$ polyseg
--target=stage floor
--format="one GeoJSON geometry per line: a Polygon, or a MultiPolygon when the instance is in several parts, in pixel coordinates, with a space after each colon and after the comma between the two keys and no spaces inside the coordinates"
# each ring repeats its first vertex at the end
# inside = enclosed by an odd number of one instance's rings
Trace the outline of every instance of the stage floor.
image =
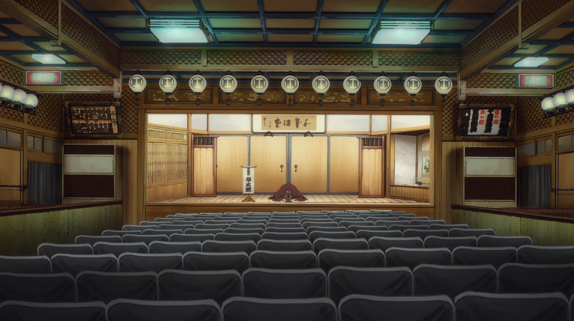
{"type": "MultiPolygon", "coordinates": [[[[428,202],[423,202],[412,200],[385,198],[359,198],[358,195],[304,195],[308,200],[304,202],[294,201],[290,204],[320,203],[341,204],[360,204],[369,203],[402,204],[428,204],[428,202]]],[[[157,203],[174,204],[205,203],[240,203],[244,199],[246,195],[219,195],[215,197],[187,197],[164,201],[157,203]]],[[[264,203],[283,204],[286,202],[275,202],[267,198],[271,197],[271,195],[252,195],[252,198],[258,203],[264,203]]]]}

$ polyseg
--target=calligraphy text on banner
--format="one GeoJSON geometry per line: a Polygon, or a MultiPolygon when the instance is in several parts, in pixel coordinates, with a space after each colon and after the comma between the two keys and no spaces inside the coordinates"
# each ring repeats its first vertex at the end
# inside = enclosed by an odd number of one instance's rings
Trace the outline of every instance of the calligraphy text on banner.
{"type": "Polygon", "coordinates": [[[27,71],[26,76],[26,80],[28,85],[62,85],[62,71],[27,71]]]}
{"type": "Polygon", "coordinates": [[[517,88],[533,88],[546,89],[550,89],[554,87],[554,75],[550,74],[518,74],[518,81],[517,88]]]}
{"type": "Polygon", "coordinates": [[[261,128],[264,130],[298,130],[313,131],[317,129],[317,116],[313,115],[274,115],[262,115],[261,122],[261,128]]]}

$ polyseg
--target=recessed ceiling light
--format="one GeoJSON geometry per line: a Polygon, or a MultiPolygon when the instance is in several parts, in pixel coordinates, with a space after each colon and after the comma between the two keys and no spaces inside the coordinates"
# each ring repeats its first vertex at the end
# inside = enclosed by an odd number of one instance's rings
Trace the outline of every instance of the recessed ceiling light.
{"type": "Polygon", "coordinates": [[[431,21],[381,21],[376,29],[373,37],[372,44],[399,45],[416,45],[421,43],[431,30],[431,21]]]}
{"type": "Polygon", "coordinates": [[[150,19],[150,30],[158,39],[161,43],[208,43],[207,33],[203,24],[200,20],[174,20],[150,19]]]}
{"type": "Polygon", "coordinates": [[[31,54],[32,58],[43,64],[66,64],[66,61],[55,55],[51,54],[31,54]]]}
{"type": "Polygon", "coordinates": [[[521,60],[514,64],[514,67],[538,67],[543,64],[547,62],[549,59],[548,57],[528,57],[521,60]]]}

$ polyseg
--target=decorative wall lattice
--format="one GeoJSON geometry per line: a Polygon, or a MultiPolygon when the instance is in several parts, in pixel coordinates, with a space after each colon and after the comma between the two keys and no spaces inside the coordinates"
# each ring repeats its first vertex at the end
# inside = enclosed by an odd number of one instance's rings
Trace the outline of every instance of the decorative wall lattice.
{"type": "MultiPolygon", "coordinates": [[[[573,111],[568,113],[556,116],[556,126],[561,125],[574,123],[574,115],[573,111]]],[[[540,109],[540,105],[538,104],[539,109],[540,109]]]]}
{"type": "Polygon", "coordinates": [[[561,7],[565,4],[569,2],[569,0],[524,0],[522,4],[522,31],[526,30],[533,25],[561,7]]]}
{"type": "Polygon", "coordinates": [[[0,82],[3,81],[22,86],[26,85],[25,82],[25,70],[19,67],[6,62],[0,60],[0,82]]]}
{"type": "Polygon", "coordinates": [[[28,115],[28,124],[38,127],[62,133],[63,129],[62,95],[56,94],[46,94],[39,97],[39,103],[36,110],[36,115],[28,115]]]}
{"type": "Polygon", "coordinates": [[[461,50],[461,65],[463,69],[475,63],[518,35],[518,8],[514,8],[497,22],[463,48],[461,50]]]}
{"type": "Polygon", "coordinates": [[[297,50],[293,52],[293,61],[294,65],[323,65],[346,66],[370,66],[373,62],[372,51],[355,51],[333,50],[297,50]]]}
{"type": "Polygon", "coordinates": [[[445,105],[442,111],[442,136],[451,136],[455,135],[456,129],[456,125],[458,113],[458,107],[460,102],[458,99],[458,87],[455,87],[445,98],[445,105]]]}
{"type": "Polygon", "coordinates": [[[197,65],[201,64],[201,50],[195,49],[161,49],[159,50],[122,50],[122,64],[141,64],[164,65],[197,65]]]}
{"type": "Polygon", "coordinates": [[[103,35],[69,8],[63,4],[62,9],[62,32],[87,49],[95,54],[114,67],[119,68],[120,49],[110,40],[103,35]]]}
{"type": "MultiPolygon", "coordinates": [[[[136,94],[128,88],[124,87],[122,91],[121,105],[122,109],[123,132],[127,134],[137,134],[138,130],[137,108],[136,103],[136,94]]],[[[142,98],[140,94],[140,100],[143,100],[143,96],[142,98]]]]}
{"type": "Polygon", "coordinates": [[[555,89],[559,90],[574,85],[574,66],[560,71],[556,73],[555,78],[555,89]]]}
{"type": "Polygon", "coordinates": [[[533,131],[548,128],[552,126],[552,122],[550,118],[544,118],[544,114],[540,106],[540,98],[536,97],[519,97],[517,105],[517,133],[522,134],[533,131]]]}
{"type": "Polygon", "coordinates": [[[39,17],[47,22],[52,26],[57,28],[58,24],[58,0],[44,0],[40,1],[34,0],[13,0],[18,3],[35,14],[39,17]]]}
{"type": "Polygon", "coordinates": [[[64,71],[64,85],[67,86],[113,86],[113,78],[107,74],[100,71],[93,70],[87,71],[82,71],[70,70],[68,71],[64,71]]]}
{"type": "Polygon", "coordinates": [[[278,50],[208,50],[207,53],[208,64],[213,65],[285,65],[287,62],[287,52],[278,50]]]}
{"type": "Polygon", "coordinates": [[[63,101],[114,101],[114,98],[112,94],[67,94],[63,95],[63,101]]]}
{"type": "Polygon", "coordinates": [[[455,51],[438,52],[412,51],[414,52],[384,51],[378,51],[378,63],[380,67],[387,66],[450,66],[458,68],[459,64],[459,53],[455,51]]]}
{"type": "Polygon", "coordinates": [[[3,118],[14,121],[23,122],[24,120],[24,114],[20,112],[7,108],[0,106],[0,118],[3,118]]]}
{"type": "Polygon", "coordinates": [[[510,89],[516,89],[517,78],[517,74],[509,74],[487,73],[480,73],[468,79],[466,84],[468,88],[487,88],[510,89]]]}

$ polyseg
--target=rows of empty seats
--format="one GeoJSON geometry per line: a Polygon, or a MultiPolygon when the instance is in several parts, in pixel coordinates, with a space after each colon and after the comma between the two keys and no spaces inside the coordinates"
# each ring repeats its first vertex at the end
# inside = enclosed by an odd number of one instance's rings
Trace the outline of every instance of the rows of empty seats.
{"type": "Polygon", "coordinates": [[[352,295],[343,299],[338,306],[328,299],[284,299],[280,300],[249,298],[232,298],[225,301],[221,306],[212,300],[159,302],[123,299],[115,300],[106,305],[102,302],[80,303],[37,303],[10,301],[0,304],[0,320],[64,320],[87,321],[161,320],[180,321],[198,320],[205,321],[266,321],[270,320],[283,321],[377,321],[381,320],[404,321],[459,321],[492,320],[517,321],[571,321],[572,298],[570,302],[563,294],[556,293],[542,294],[510,295],[469,292],[460,295],[454,301],[446,296],[410,297],[382,297],[358,295],[352,295]]]}

